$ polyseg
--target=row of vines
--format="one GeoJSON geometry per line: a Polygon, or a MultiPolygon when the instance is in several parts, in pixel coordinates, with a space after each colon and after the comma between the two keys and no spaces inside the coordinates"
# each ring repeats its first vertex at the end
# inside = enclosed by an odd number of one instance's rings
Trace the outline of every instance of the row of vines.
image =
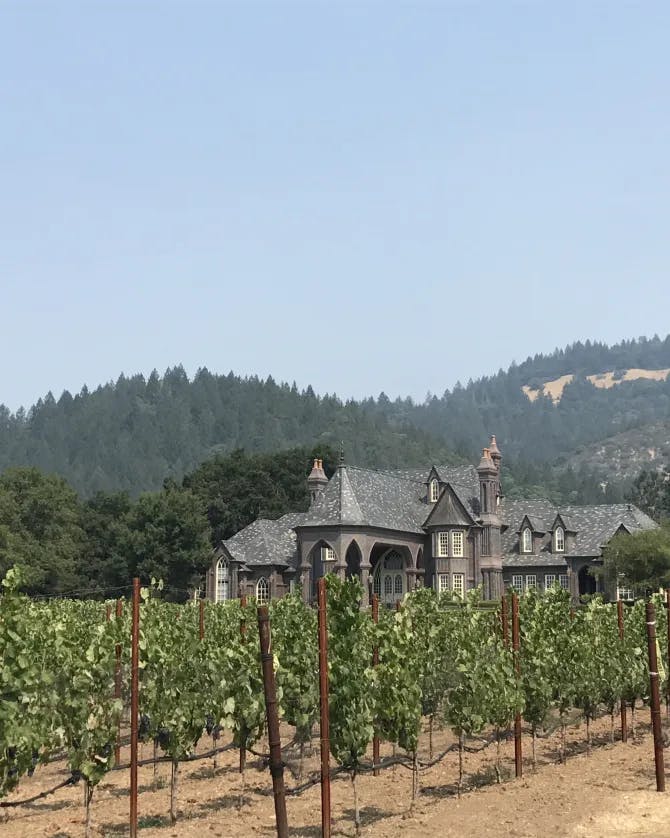
{"type": "MultiPolygon", "coordinates": [[[[520,675],[516,674],[514,654],[502,634],[500,608],[484,607],[476,590],[461,600],[423,588],[406,596],[399,610],[382,610],[377,624],[360,605],[362,589],[358,582],[327,577],[328,611],[330,751],[339,771],[349,772],[355,802],[357,774],[371,767],[364,760],[375,734],[398,748],[398,758],[413,769],[415,795],[419,787],[419,740],[422,729],[428,729],[424,750],[433,759],[432,731],[436,725],[451,728],[459,741],[462,785],[462,756],[464,739],[491,730],[497,742],[519,712],[536,735],[548,725],[564,725],[579,711],[588,725],[603,710],[613,715],[622,699],[631,706],[648,695],[644,603],[625,608],[623,641],[619,636],[616,608],[595,599],[573,612],[567,593],[558,587],[543,594],[530,591],[520,599],[520,675]]],[[[120,616],[100,602],[60,600],[36,603],[19,594],[20,576],[14,569],[4,578],[0,607],[0,798],[8,794],[41,763],[58,753],[66,759],[74,781],[84,781],[88,830],[91,802],[96,785],[115,765],[114,748],[123,714],[128,712],[130,657],[130,608],[124,607],[120,616]],[[116,649],[120,646],[121,698],[115,697],[116,649]]],[[[214,750],[224,729],[242,751],[253,750],[265,732],[265,709],[254,603],[205,604],[203,634],[197,604],[177,605],[163,602],[158,586],[141,590],[139,726],[141,740],[152,743],[171,764],[171,817],[177,819],[180,764],[192,755],[199,740],[209,736],[214,750]]],[[[303,750],[319,717],[317,614],[296,594],[271,603],[272,648],[279,703],[283,721],[294,729],[292,744],[303,750]]],[[[660,660],[667,660],[665,610],[659,606],[660,660]]]]}

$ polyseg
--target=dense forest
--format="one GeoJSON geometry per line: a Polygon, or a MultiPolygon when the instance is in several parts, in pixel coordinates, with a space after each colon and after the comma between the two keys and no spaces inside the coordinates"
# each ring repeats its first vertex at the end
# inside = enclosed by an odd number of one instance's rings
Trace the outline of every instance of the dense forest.
{"type": "Polygon", "coordinates": [[[541,488],[560,498],[617,499],[622,492],[615,475],[605,476],[587,460],[570,460],[576,450],[632,429],[639,429],[640,444],[644,444],[645,428],[670,419],[670,381],[620,381],[610,389],[597,389],[586,376],[611,370],[619,376],[627,368],[660,369],[670,367],[670,336],[626,341],[612,347],[588,341],[527,360],[498,373],[416,403],[408,398],[391,400],[384,394],[360,401],[346,401],[269,379],[212,374],[203,368],[190,381],[181,366],[167,370],[164,375],[121,377],[115,382],[73,395],[66,391],[57,399],[50,393],[25,412],[0,408],[0,469],[30,465],[65,478],[84,498],[99,492],[125,491],[134,499],[140,492],[159,489],[166,479],[179,481],[205,460],[240,449],[250,452],[274,452],[301,446],[344,446],[347,462],[379,468],[473,461],[491,432],[496,433],[504,454],[509,490],[541,488]],[[534,387],[568,373],[575,376],[556,405],[547,395],[530,401],[521,389],[525,384],[534,387]]]}
{"type": "Polygon", "coordinates": [[[210,560],[212,546],[259,517],[278,517],[286,512],[307,510],[309,499],[306,480],[314,456],[322,457],[327,475],[334,471],[336,455],[327,446],[313,449],[297,448],[273,454],[247,454],[241,451],[209,460],[179,481],[167,480],[161,491],[142,493],[135,501],[125,492],[98,492],[83,501],[63,478],[45,474],[33,467],[12,467],[0,475],[0,579],[15,563],[21,566],[26,591],[34,595],[50,596],[71,593],[84,596],[115,596],[126,592],[132,577],[138,574],[146,584],[152,577],[164,579],[170,599],[183,600],[190,589],[198,585],[210,560]]]}

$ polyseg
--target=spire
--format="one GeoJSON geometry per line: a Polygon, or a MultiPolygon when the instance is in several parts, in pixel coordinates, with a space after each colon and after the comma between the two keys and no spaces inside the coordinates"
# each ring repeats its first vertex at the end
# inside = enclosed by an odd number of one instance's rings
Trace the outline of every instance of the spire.
{"type": "Polygon", "coordinates": [[[339,461],[339,466],[341,467],[345,466],[344,444],[343,440],[342,442],[341,440],[340,452],[339,461]]]}
{"type": "Polygon", "coordinates": [[[489,452],[492,460],[499,471],[502,458],[502,456],[497,444],[495,435],[491,435],[491,439],[489,447],[489,452]]]}

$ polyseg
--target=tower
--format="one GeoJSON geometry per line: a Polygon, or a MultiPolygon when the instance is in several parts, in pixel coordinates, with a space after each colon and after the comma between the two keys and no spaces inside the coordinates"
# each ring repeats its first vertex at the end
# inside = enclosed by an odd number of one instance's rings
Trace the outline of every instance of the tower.
{"type": "Polygon", "coordinates": [[[495,438],[491,438],[494,445],[493,455],[490,448],[484,448],[477,470],[480,492],[480,523],[482,528],[479,553],[480,555],[479,564],[485,599],[497,599],[501,596],[503,588],[502,575],[501,522],[499,514],[500,481],[499,476],[499,465],[502,458],[495,442],[495,438]]]}

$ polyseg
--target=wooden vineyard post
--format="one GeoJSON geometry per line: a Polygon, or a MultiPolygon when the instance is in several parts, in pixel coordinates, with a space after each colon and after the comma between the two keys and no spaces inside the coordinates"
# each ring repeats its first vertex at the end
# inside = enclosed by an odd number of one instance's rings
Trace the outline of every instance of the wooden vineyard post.
{"type": "MultiPolygon", "coordinates": [[[[626,702],[624,696],[621,696],[620,701],[621,733],[621,741],[625,743],[627,740],[627,721],[626,702]]],[[[620,640],[623,644],[624,635],[623,602],[619,599],[617,602],[617,608],[618,630],[620,640]]]]}
{"type": "MultiPolygon", "coordinates": [[[[375,732],[373,739],[373,776],[379,776],[380,772],[379,766],[380,758],[380,736],[375,732]]],[[[377,594],[373,594],[372,601],[372,618],[374,625],[378,624],[379,616],[379,602],[377,594]]],[[[373,650],[373,667],[379,665],[379,649],[375,643],[373,650]]]]}
{"type": "MultiPolygon", "coordinates": [[[[115,661],[114,684],[114,697],[121,700],[122,694],[122,681],[121,670],[122,648],[121,643],[115,644],[115,661]]],[[[121,719],[119,718],[117,729],[115,747],[115,764],[120,765],[121,743],[121,719]]],[[[117,619],[117,629],[123,614],[123,601],[119,598],[116,603],[116,610],[115,615],[117,619]]]]}
{"type": "Polygon", "coordinates": [[[280,734],[273,663],[273,656],[271,650],[271,635],[270,620],[267,606],[261,606],[257,609],[259,632],[261,659],[264,689],[270,758],[270,770],[272,778],[276,820],[278,838],[288,838],[288,828],[280,734]]]}
{"type": "Polygon", "coordinates": [[[656,777],[656,787],[659,792],[665,791],[664,761],[660,711],[659,679],[656,643],[656,626],[655,611],[653,603],[647,601],[646,608],[646,618],[650,683],[650,705],[654,744],[654,750],[656,777]]]}
{"type": "Polygon", "coordinates": [[[133,580],[132,609],[131,667],[131,702],[130,771],[130,838],[137,838],[138,820],[138,724],[139,702],[139,624],[140,580],[136,576],[133,580]]]}
{"type": "Polygon", "coordinates": [[[204,620],[204,606],[205,604],[203,599],[199,599],[199,639],[202,641],[204,638],[205,633],[204,620]]]}
{"type": "MultiPolygon", "coordinates": [[[[518,597],[516,593],[512,594],[512,641],[514,656],[514,662],[517,679],[520,677],[520,633],[519,628],[518,597]]],[[[521,727],[521,714],[517,711],[514,720],[514,740],[515,762],[515,775],[518,779],[522,777],[522,750],[521,727]]]]}
{"type": "Polygon", "coordinates": [[[506,595],[503,593],[501,600],[501,626],[503,643],[506,648],[509,648],[509,637],[508,614],[508,609],[506,595]]]}
{"type": "Polygon", "coordinates": [[[326,606],[326,579],[322,576],[318,581],[318,623],[319,657],[320,713],[320,743],[321,765],[321,800],[322,822],[322,838],[330,838],[331,832],[330,776],[329,769],[329,698],[328,675],[327,615],[326,606]]]}
{"type": "MultiPolygon", "coordinates": [[[[244,771],[246,766],[246,741],[240,743],[239,760],[239,772],[241,775],[244,771]]],[[[242,643],[244,643],[246,639],[246,622],[243,615],[240,621],[240,634],[242,643]]],[[[247,605],[247,597],[243,593],[240,597],[240,605],[241,609],[245,609],[247,605]]]]}

